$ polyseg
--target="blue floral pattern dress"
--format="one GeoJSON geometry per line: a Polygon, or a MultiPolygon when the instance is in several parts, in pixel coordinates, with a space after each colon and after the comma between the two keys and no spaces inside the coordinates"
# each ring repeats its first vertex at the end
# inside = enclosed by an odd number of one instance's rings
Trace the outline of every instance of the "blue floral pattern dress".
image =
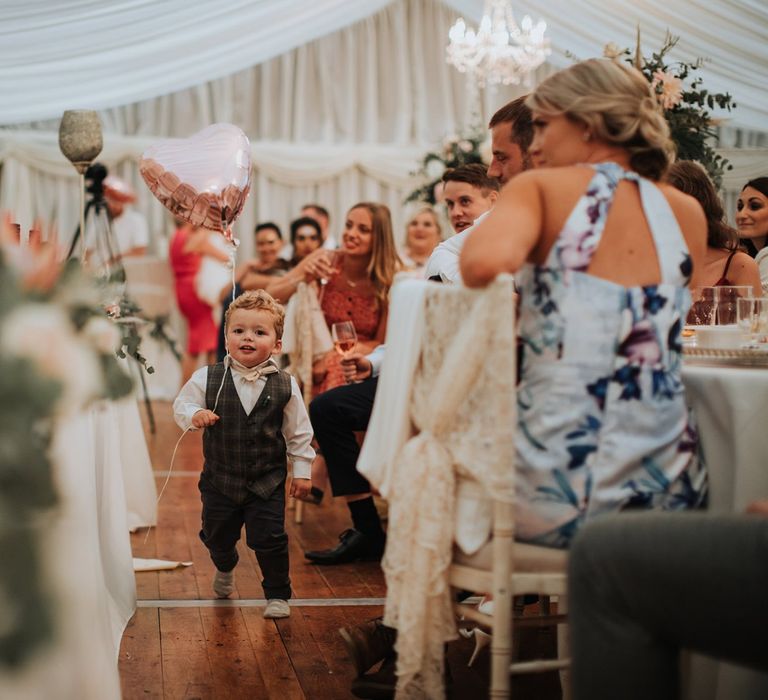
{"type": "Polygon", "coordinates": [[[668,203],[656,186],[612,162],[593,165],[595,173],[586,191],[573,210],[543,265],[526,264],[515,277],[520,293],[519,335],[522,343],[521,378],[518,389],[516,538],[549,546],[566,548],[582,521],[625,508],[683,509],[700,506],[706,492],[706,471],[699,457],[697,432],[686,405],[681,376],[681,328],[691,302],[687,284],[693,268],[685,241],[668,203]],[[661,284],[643,287],[626,287],[585,273],[598,246],[617,185],[623,178],[637,183],[661,267],[661,284]]]}

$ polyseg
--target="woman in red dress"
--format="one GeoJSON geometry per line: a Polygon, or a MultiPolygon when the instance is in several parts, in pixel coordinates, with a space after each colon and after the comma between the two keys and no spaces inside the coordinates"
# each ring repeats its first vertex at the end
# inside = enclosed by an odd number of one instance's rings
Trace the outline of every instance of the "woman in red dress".
{"type": "Polygon", "coordinates": [[[186,382],[197,367],[200,355],[204,353],[206,363],[210,364],[214,362],[218,339],[218,327],[213,315],[213,308],[207,303],[199,298],[196,291],[195,279],[204,255],[210,255],[224,262],[228,261],[228,256],[208,241],[209,232],[201,228],[196,229],[189,224],[184,223],[176,230],[170,244],[169,255],[169,262],[174,273],[177,304],[188,325],[187,350],[182,361],[182,383],[186,382]]]}
{"type": "MultiPolygon", "coordinates": [[[[356,352],[368,353],[383,342],[386,328],[389,290],[395,274],[402,266],[395,247],[389,209],[383,204],[365,202],[354,205],[347,214],[341,248],[335,255],[333,271],[325,286],[321,288],[320,305],[329,328],[336,322],[353,321],[357,336],[356,352]]],[[[334,351],[330,351],[313,365],[313,397],[345,383],[341,366],[341,356],[334,351]]],[[[306,500],[318,504],[322,499],[327,480],[327,470],[322,455],[318,454],[312,466],[312,494],[306,500]]]]}
{"type": "MultiPolygon", "coordinates": [[[[334,272],[321,292],[321,307],[329,327],[338,322],[353,321],[357,336],[356,352],[369,352],[383,342],[386,327],[388,294],[395,274],[401,265],[394,243],[389,209],[383,204],[364,202],[352,207],[347,215],[342,240],[342,246],[335,256],[334,272]]],[[[313,396],[345,383],[340,364],[341,358],[334,350],[315,363],[313,370],[313,396]]]]}

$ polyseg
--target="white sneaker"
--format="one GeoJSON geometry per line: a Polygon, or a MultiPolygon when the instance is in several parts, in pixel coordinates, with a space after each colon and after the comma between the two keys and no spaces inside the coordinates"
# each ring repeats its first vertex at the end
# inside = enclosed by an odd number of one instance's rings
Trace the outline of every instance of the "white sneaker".
{"type": "Polygon", "coordinates": [[[218,598],[226,598],[234,592],[234,571],[222,572],[217,570],[215,574],[212,587],[214,592],[218,598]]]}
{"type": "Polygon", "coordinates": [[[289,617],[291,613],[289,605],[287,601],[282,599],[269,599],[266,607],[262,616],[266,619],[280,619],[289,617]]]}

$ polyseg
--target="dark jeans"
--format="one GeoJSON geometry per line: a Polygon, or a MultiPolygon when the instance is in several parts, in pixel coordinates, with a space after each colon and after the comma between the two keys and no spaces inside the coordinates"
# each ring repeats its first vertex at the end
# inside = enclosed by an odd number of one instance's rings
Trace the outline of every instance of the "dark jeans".
{"type": "Polygon", "coordinates": [[[254,495],[239,505],[216,489],[205,477],[201,477],[199,484],[202,503],[202,528],[200,538],[208,549],[212,560],[217,569],[223,572],[229,572],[236,566],[238,559],[236,544],[240,538],[243,525],[245,525],[247,546],[254,551],[263,575],[262,585],[266,599],[289,599],[291,595],[289,571],[288,539],[284,526],[285,502],[285,490],[284,483],[276,488],[271,496],[266,500],[254,495]]]}
{"type": "Polygon", "coordinates": [[[645,513],[603,517],[586,526],[575,539],[570,552],[569,601],[573,688],[575,700],[648,700],[678,700],[680,691],[679,654],[681,648],[768,671],[768,607],[764,602],[768,573],[768,519],[756,516],[691,513],[665,514],[645,513]]]}
{"type": "Polygon", "coordinates": [[[326,460],[329,477],[334,496],[362,494],[371,491],[370,483],[357,471],[356,466],[360,450],[354,432],[367,430],[375,397],[378,378],[369,378],[360,383],[345,385],[332,389],[317,396],[310,405],[309,412],[316,439],[326,460]]]}

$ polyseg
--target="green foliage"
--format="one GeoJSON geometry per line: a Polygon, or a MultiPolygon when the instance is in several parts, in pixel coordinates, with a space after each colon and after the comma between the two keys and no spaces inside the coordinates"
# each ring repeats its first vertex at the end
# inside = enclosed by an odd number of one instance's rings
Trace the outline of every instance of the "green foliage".
{"type": "MultiPolygon", "coordinates": [[[[677,159],[696,160],[704,166],[718,187],[721,185],[724,172],[733,168],[726,159],[716,153],[713,144],[717,135],[716,126],[709,110],[717,108],[729,111],[736,106],[729,93],[712,93],[702,87],[702,77],[693,75],[704,65],[704,59],[699,59],[693,63],[669,62],[667,56],[680,39],[667,33],[664,44],[660,50],[652,54],[650,58],[642,57],[639,68],[651,85],[658,71],[677,78],[683,83],[680,102],[663,110],[670,128],[671,136],[677,147],[677,159]]],[[[627,62],[635,65],[635,60],[626,49],[622,54],[627,62]]],[[[661,96],[661,85],[656,85],[657,98],[661,96]]]]}
{"type": "MultiPolygon", "coordinates": [[[[36,360],[17,354],[9,346],[0,345],[0,667],[19,667],[54,634],[53,606],[42,565],[41,534],[46,524],[44,514],[57,503],[57,494],[49,455],[56,416],[66,398],[67,387],[77,386],[79,367],[63,368],[54,362],[40,366],[36,360]]],[[[131,392],[132,382],[120,366],[114,352],[101,348],[83,332],[92,318],[105,318],[104,309],[99,306],[99,290],[81,272],[77,264],[66,264],[51,290],[24,290],[15,270],[8,266],[0,251],[0,330],[9,315],[23,304],[34,303],[50,305],[64,312],[69,327],[65,338],[58,336],[55,330],[39,341],[50,345],[44,349],[52,355],[61,351],[63,343],[75,343],[92,352],[101,370],[100,393],[91,399],[122,397],[131,392]]]]}
{"type": "MultiPolygon", "coordinates": [[[[51,603],[40,570],[41,553],[38,532],[41,513],[56,504],[57,498],[48,455],[50,444],[52,419],[62,388],[59,382],[41,375],[31,361],[0,352],[0,602],[0,666],[18,667],[30,653],[48,640],[53,630],[51,603]]],[[[22,298],[11,275],[4,273],[0,262],[0,322],[22,298]]]]}
{"type": "Polygon", "coordinates": [[[412,174],[417,175],[424,179],[425,183],[410,193],[405,202],[422,201],[432,205],[436,204],[435,188],[441,181],[443,172],[447,169],[474,163],[483,163],[480,147],[486,138],[486,133],[476,133],[468,136],[453,137],[446,140],[441,151],[429,151],[423,158],[419,170],[412,174]]]}

